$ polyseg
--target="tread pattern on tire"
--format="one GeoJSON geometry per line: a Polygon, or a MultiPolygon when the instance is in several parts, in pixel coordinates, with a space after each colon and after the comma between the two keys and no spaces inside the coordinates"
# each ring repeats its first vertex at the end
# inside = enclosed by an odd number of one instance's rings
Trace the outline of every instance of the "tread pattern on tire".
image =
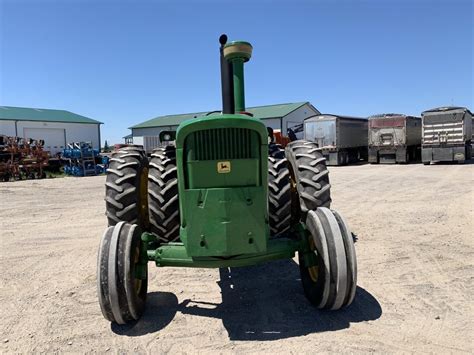
{"type": "Polygon", "coordinates": [[[97,292],[102,313],[104,317],[108,320],[112,322],[114,321],[114,317],[112,311],[108,294],[109,294],[108,283],[108,260],[109,256],[110,242],[114,227],[108,227],[104,233],[102,237],[100,245],[98,254],[97,267],[97,292]]]}
{"type": "Polygon", "coordinates": [[[349,227],[344,217],[336,211],[332,210],[332,212],[338,223],[342,234],[345,249],[347,258],[348,281],[348,291],[345,299],[344,300],[344,306],[349,306],[353,302],[355,295],[357,287],[357,263],[353,237],[349,227]]]}
{"type": "Polygon", "coordinates": [[[155,149],[152,153],[149,167],[148,184],[149,186],[148,191],[150,226],[152,232],[159,237],[162,242],[171,242],[179,240],[179,231],[180,221],[179,210],[178,187],[176,160],[176,152],[174,146],[166,146],[168,147],[155,149]]]}
{"type": "Polygon", "coordinates": [[[269,146],[268,161],[268,192],[269,214],[269,223],[271,236],[275,237],[284,233],[290,229],[291,217],[291,195],[290,174],[288,166],[288,162],[286,158],[284,149],[279,145],[271,143],[269,146]]]}
{"type": "Polygon", "coordinates": [[[329,253],[330,275],[330,282],[329,295],[327,303],[324,307],[326,309],[336,310],[341,308],[348,293],[347,282],[347,260],[344,243],[339,224],[330,209],[324,208],[319,208],[315,212],[321,222],[326,238],[329,253]]]}
{"type": "Polygon", "coordinates": [[[350,230],[343,217],[337,212],[322,207],[314,211],[309,211],[306,222],[307,228],[310,233],[309,238],[313,239],[318,259],[319,269],[319,276],[316,282],[311,279],[307,268],[304,264],[304,257],[299,253],[299,258],[301,277],[305,294],[311,303],[321,309],[337,310],[350,305],[354,298],[357,286],[357,265],[354,244],[350,230]]]}
{"type": "Polygon", "coordinates": [[[113,226],[107,228],[101,240],[98,257],[97,280],[99,303],[103,314],[106,319],[117,324],[125,324],[131,321],[139,319],[144,311],[147,292],[147,278],[142,281],[139,293],[135,291],[134,275],[135,269],[135,258],[131,253],[135,248],[139,247],[141,233],[137,225],[132,225],[122,221],[113,226]]]}
{"type": "Polygon", "coordinates": [[[140,179],[143,169],[148,168],[148,160],[145,153],[142,149],[135,147],[123,147],[116,151],[112,154],[107,172],[106,183],[106,194],[105,198],[106,204],[106,214],[109,226],[113,226],[122,221],[134,224],[139,224],[141,228],[146,229],[148,222],[148,216],[139,216],[139,206],[147,201],[141,201],[140,179]]]}
{"type": "Polygon", "coordinates": [[[329,172],[326,166],[326,160],[315,143],[303,140],[299,140],[290,143],[286,148],[286,156],[292,168],[298,193],[300,208],[303,215],[303,221],[307,212],[311,210],[315,210],[319,207],[330,207],[331,200],[330,193],[329,172]]]}

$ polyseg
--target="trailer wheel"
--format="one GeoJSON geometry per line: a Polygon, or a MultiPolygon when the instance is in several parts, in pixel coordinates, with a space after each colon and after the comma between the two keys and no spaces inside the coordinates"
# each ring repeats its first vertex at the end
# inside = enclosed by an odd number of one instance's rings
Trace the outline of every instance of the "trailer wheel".
{"type": "Polygon", "coordinates": [[[290,229],[291,217],[291,199],[290,174],[288,166],[288,162],[285,156],[285,150],[278,144],[271,143],[269,146],[268,161],[268,192],[269,214],[269,221],[271,236],[274,237],[282,234],[290,229]]]}
{"type": "Polygon", "coordinates": [[[120,222],[114,226],[107,228],[102,238],[99,250],[98,258],[97,281],[99,303],[104,317],[108,320],[120,324],[125,324],[130,321],[138,320],[144,311],[147,291],[147,274],[146,263],[142,262],[141,257],[141,234],[138,225],[132,225],[124,222],[120,222]],[[143,271],[138,275],[139,267],[143,271]]]}
{"type": "Polygon", "coordinates": [[[344,220],[337,212],[322,207],[315,211],[309,211],[307,215],[306,224],[309,231],[309,242],[310,250],[317,255],[317,266],[305,266],[303,254],[299,253],[301,277],[305,294],[309,301],[319,308],[337,310],[351,304],[355,295],[357,280],[357,268],[352,236],[347,225],[344,220]]]}
{"type": "Polygon", "coordinates": [[[174,146],[169,145],[165,148],[159,148],[154,150],[151,156],[148,178],[148,187],[150,227],[152,232],[159,237],[162,242],[171,242],[179,240],[179,232],[180,220],[179,211],[178,188],[176,161],[176,151],[174,146]]]}
{"type": "Polygon", "coordinates": [[[112,226],[122,221],[137,224],[144,230],[148,230],[148,211],[147,188],[148,161],[145,153],[142,149],[135,147],[124,147],[113,153],[107,171],[106,184],[106,213],[108,220],[108,225],[112,226]]]}
{"type": "Polygon", "coordinates": [[[331,200],[330,193],[329,172],[326,166],[326,160],[315,143],[302,140],[298,140],[290,143],[286,148],[286,156],[290,164],[290,168],[293,190],[292,199],[297,202],[293,205],[299,206],[299,211],[292,211],[296,214],[302,214],[301,219],[304,220],[307,212],[311,210],[315,210],[319,207],[330,207],[331,200]]]}

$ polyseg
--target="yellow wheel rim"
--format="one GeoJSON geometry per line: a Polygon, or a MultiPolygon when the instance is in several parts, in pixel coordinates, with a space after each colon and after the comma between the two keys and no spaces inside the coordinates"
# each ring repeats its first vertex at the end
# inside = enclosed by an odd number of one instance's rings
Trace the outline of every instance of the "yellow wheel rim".
{"type": "Polygon", "coordinates": [[[317,282],[319,273],[319,267],[317,266],[311,266],[313,267],[309,267],[308,270],[310,277],[313,282],[317,282]]]}
{"type": "MultiPolygon", "coordinates": [[[[313,282],[317,282],[319,275],[319,266],[315,265],[317,266],[312,266],[307,268],[311,279],[313,282]]],[[[314,252],[315,248],[315,246],[313,238],[310,237],[309,240],[309,244],[310,250],[314,252]]]]}
{"type": "MultiPolygon", "coordinates": [[[[134,284],[136,293],[139,294],[142,286],[142,280],[135,277],[134,280],[134,284]]],[[[138,264],[138,263],[140,259],[140,248],[138,247],[136,247],[134,253],[133,261],[135,265],[138,264]]]]}

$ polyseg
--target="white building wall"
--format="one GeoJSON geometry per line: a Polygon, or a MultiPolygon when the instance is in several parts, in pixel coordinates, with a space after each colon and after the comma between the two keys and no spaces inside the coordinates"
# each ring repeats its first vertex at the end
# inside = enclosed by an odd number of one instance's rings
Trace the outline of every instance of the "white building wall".
{"type": "Polygon", "coordinates": [[[13,136],[15,136],[16,135],[15,130],[15,122],[13,121],[0,120],[0,135],[13,136]]]}
{"type": "MultiPolygon", "coordinates": [[[[177,126],[163,126],[161,127],[156,127],[140,128],[136,128],[132,129],[132,136],[135,138],[135,137],[154,136],[159,136],[160,132],[163,131],[168,131],[177,130],[177,126]]],[[[134,145],[138,143],[135,143],[134,139],[134,145]]]]}
{"type": "Polygon", "coordinates": [[[287,129],[299,124],[303,123],[304,119],[308,118],[315,115],[320,115],[320,112],[313,107],[307,103],[289,114],[283,117],[283,125],[282,129],[286,135],[287,129]]]}
{"type": "Polygon", "coordinates": [[[270,127],[275,130],[277,129],[280,130],[281,128],[281,119],[279,118],[266,118],[268,119],[263,119],[262,121],[266,127],[270,127]]]}
{"type": "MultiPolygon", "coordinates": [[[[64,147],[68,143],[72,142],[91,141],[94,148],[100,148],[100,141],[99,124],[70,123],[54,122],[18,121],[17,126],[18,136],[25,138],[40,139],[44,139],[44,137],[26,137],[25,134],[29,129],[27,128],[34,129],[37,133],[40,128],[63,129],[64,131],[64,138],[62,142],[64,147]]],[[[62,149],[59,147],[50,152],[54,154],[62,149]]],[[[48,142],[45,141],[45,146],[48,146],[48,142]]]]}

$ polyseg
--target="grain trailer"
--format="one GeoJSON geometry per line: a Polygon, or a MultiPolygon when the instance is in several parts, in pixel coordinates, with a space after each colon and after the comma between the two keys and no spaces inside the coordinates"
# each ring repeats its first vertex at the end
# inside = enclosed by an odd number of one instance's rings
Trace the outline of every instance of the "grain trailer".
{"type": "Polygon", "coordinates": [[[367,150],[368,142],[367,135],[368,123],[367,119],[362,118],[327,114],[323,114],[310,117],[304,121],[304,138],[309,141],[314,142],[321,148],[324,156],[327,160],[327,165],[343,165],[358,161],[362,159],[367,161],[367,150]]]}
{"type": "Polygon", "coordinates": [[[369,117],[369,129],[368,133],[369,149],[369,163],[407,163],[413,160],[419,159],[421,140],[421,118],[402,114],[382,114],[369,117]]]}
{"type": "Polygon", "coordinates": [[[423,127],[422,134],[422,160],[424,164],[429,164],[433,161],[457,161],[461,164],[466,160],[471,158],[472,150],[472,115],[471,111],[464,107],[442,107],[424,111],[422,114],[423,127]]]}

